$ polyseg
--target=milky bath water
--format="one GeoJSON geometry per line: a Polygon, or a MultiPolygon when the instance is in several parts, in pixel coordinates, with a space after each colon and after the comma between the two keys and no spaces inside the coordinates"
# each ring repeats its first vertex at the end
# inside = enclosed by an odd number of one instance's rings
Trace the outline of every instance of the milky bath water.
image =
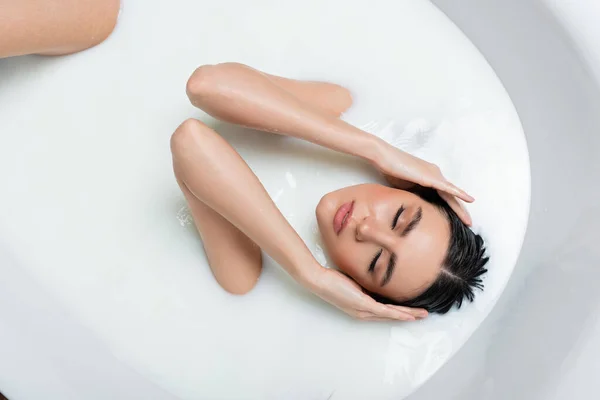
{"type": "MultiPolygon", "coordinates": [[[[170,392],[185,399],[331,399],[398,398],[409,393],[430,376],[462,345],[491,309],[509,277],[518,255],[527,223],[530,184],[527,148],[518,116],[498,78],[477,50],[445,16],[425,0],[378,2],[306,1],[292,5],[274,1],[169,2],[130,0],[125,2],[116,31],[103,45],[72,57],[30,60],[25,69],[11,72],[11,96],[0,91],[0,177],[6,194],[0,212],[0,238],[10,244],[23,266],[100,338],[118,358],[170,392]],[[295,78],[327,80],[347,86],[353,93],[354,105],[344,116],[347,121],[438,165],[452,182],[465,189],[478,200],[469,206],[475,229],[485,237],[491,257],[484,292],[463,309],[415,323],[367,323],[354,321],[306,291],[266,258],[264,272],[256,288],[245,297],[227,295],[214,280],[172,171],[168,137],[186,117],[201,118],[230,140],[257,174],[286,217],[322,263],[332,266],[320,247],[313,210],[323,194],[343,186],[382,180],[361,161],[289,138],[250,131],[218,123],[190,105],[185,94],[185,81],[198,65],[236,60],[274,74],[295,78]]],[[[10,72],[10,59],[0,66],[10,72]]]]}

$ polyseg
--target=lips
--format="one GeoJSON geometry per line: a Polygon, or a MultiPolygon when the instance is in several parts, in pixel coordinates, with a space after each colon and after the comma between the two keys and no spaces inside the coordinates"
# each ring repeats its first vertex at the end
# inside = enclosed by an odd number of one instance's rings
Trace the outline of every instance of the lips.
{"type": "Polygon", "coordinates": [[[337,235],[342,231],[349,221],[352,214],[354,205],[354,201],[343,204],[339,209],[338,209],[334,216],[333,223],[333,228],[337,235]]]}

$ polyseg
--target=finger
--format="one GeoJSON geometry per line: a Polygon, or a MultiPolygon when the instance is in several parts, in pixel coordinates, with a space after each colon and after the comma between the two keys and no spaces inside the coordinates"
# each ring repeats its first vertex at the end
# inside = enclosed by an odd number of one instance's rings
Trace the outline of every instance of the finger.
{"type": "Polygon", "coordinates": [[[370,316],[372,317],[367,317],[362,319],[363,321],[378,322],[387,322],[396,321],[398,320],[386,318],[380,317],[370,316]]]}
{"type": "MultiPolygon", "coordinates": [[[[370,313],[360,313],[362,314],[357,314],[355,317],[356,319],[362,321],[383,322],[389,322],[398,321],[398,319],[397,318],[393,318],[385,317],[374,315],[370,313]]],[[[403,321],[407,321],[412,319],[403,319],[403,321]]]]}
{"type": "Polygon", "coordinates": [[[434,188],[459,198],[469,203],[473,203],[475,199],[464,191],[453,184],[449,182],[444,180],[444,181],[434,184],[434,188]]]}
{"type": "Polygon", "coordinates": [[[416,317],[402,309],[398,309],[394,307],[376,303],[377,305],[372,308],[371,312],[373,317],[383,318],[389,320],[412,321],[416,320],[416,317]]]}
{"type": "Polygon", "coordinates": [[[371,310],[370,310],[373,314],[382,313],[385,315],[389,315],[389,312],[407,314],[415,318],[420,319],[428,317],[428,312],[423,308],[401,306],[397,305],[380,303],[371,298],[370,297],[370,302],[371,310]]]}
{"type": "Polygon", "coordinates": [[[449,182],[446,182],[448,187],[447,193],[451,194],[469,203],[471,203],[475,201],[474,197],[473,197],[464,191],[453,184],[449,182]]]}
{"type": "Polygon", "coordinates": [[[441,191],[437,191],[440,195],[463,222],[466,226],[472,226],[472,219],[468,212],[458,200],[453,196],[447,193],[441,191]]]}
{"type": "Polygon", "coordinates": [[[389,308],[392,308],[401,312],[410,314],[411,315],[417,319],[421,319],[426,318],[428,315],[428,311],[422,308],[417,308],[401,306],[392,305],[388,304],[389,305],[385,305],[389,308]]]}

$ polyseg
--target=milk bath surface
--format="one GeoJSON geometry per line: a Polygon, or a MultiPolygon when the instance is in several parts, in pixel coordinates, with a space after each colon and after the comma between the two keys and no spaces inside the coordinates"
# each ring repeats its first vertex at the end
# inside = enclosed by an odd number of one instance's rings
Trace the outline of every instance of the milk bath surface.
{"type": "Polygon", "coordinates": [[[462,345],[491,309],[512,272],[523,239],[528,213],[530,183],[527,149],[519,119],[501,83],[476,49],[444,15],[425,0],[355,3],[306,1],[292,5],[274,1],[223,1],[213,4],[189,1],[165,2],[129,0],[125,4],[115,33],[101,46],[67,58],[2,60],[0,74],[10,77],[9,89],[0,91],[0,176],[7,194],[0,209],[0,238],[12,247],[24,266],[127,364],[180,398],[275,399],[327,399],[402,398],[427,379],[462,345]],[[252,167],[287,218],[322,262],[329,264],[319,247],[314,210],[321,196],[332,189],[381,179],[361,161],[288,138],[257,133],[217,123],[188,103],[184,84],[197,65],[235,60],[275,74],[296,78],[327,80],[345,85],[352,91],[355,103],[344,119],[439,165],[450,181],[464,188],[477,199],[469,208],[476,229],[486,238],[491,256],[485,287],[475,303],[441,317],[433,316],[419,323],[378,324],[354,321],[302,289],[267,259],[260,283],[247,297],[233,297],[222,291],[212,277],[197,234],[185,211],[185,202],[172,176],[169,136],[183,119],[197,117],[213,126],[233,144],[252,167]]]}

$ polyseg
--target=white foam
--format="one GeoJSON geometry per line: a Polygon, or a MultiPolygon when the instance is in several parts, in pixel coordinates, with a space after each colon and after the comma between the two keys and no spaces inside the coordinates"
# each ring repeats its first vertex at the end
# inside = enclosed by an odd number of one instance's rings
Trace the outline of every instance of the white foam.
{"type": "MultiPolygon", "coordinates": [[[[513,269],[523,237],[528,212],[529,178],[527,151],[518,117],[500,82],[480,54],[449,21],[426,0],[407,0],[358,4],[339,1],[270,2],[267,8],[252,2],[225,0],[217,2],[129,0],[120,16],[118,30],[104,45],[70,57],[40,60],[33,68],[17,70],[0,93],[0,180],[5,194],[0,212],[0,230],[31,273],[91,329],[127,364],[181,398],[308,399],[400,398],[422,383],[459,348],[490,310],[513,269]],[[208,118],[190,105],[185,96],[185,80],[198,64],[238,60],[276,74],[344,83],[354,92],[355,105],[344,118],[441,165],[447,176],[473,194],[478,201],[470,207],[476,226],[486,237],[492,254],[485,292],[463,310],[413,324],[379,324],[355,322],[300,289],[268,260],[256,290],[242,298],[227,295],[216,285],[171,170],[169,135],[187,117],[208,118]]],[[[306,144],[219,125],[218,130],[231,140],[260,178],[281,209],[323,263],[327,262],[314,235],[314,207],[325,192],[352,184],[380,179],[358,161],[306,144]]]]}

